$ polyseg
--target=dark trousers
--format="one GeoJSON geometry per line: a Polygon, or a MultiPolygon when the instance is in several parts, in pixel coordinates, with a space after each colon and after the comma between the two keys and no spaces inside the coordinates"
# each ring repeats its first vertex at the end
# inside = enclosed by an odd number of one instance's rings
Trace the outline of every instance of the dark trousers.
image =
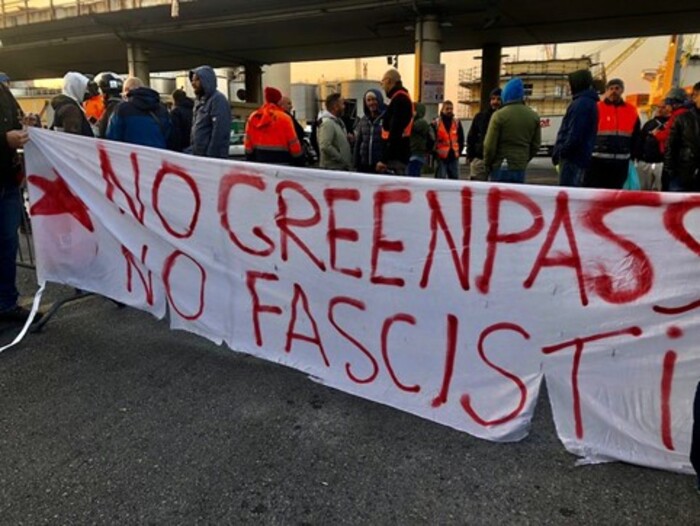
{"type": "Polygon", "coordinates": [[[695,470],[698,477],[698,489],[700,489],[700,381],[697,386],[694,400],[693,413],[693,425],[691,446],[690,455],[690,460],[692,465],[695,470]]]}
{"type": "Polygon", "coordinates": [[[628,174],[629,164],[629,160],[604,159],[593,157],[590,165],[584,175],[583,186],[593,188],[618,189],[622,189],[628,174]]]}
{"type": "Polygon", "coordinates": [[[16,284],[16,260],[19,243],[18,231],[21,220],[21,208],[20,193],[17,187],[0,187],[0,311],[10,309],[16,306],[18,295],[16,284]]]}

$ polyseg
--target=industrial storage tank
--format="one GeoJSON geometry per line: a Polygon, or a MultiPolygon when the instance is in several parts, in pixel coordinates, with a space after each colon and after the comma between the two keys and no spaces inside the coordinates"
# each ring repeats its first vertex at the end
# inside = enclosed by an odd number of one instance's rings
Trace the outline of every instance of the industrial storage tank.
{"type": "Polygon", "coordinates": [[[291,98],[294,109],[295,115],[298,121],[303,124],[314,122],[320,109],[319,98],[319,90],[317,84],[303,83],[294,83],[290,85],[291,98]]]}

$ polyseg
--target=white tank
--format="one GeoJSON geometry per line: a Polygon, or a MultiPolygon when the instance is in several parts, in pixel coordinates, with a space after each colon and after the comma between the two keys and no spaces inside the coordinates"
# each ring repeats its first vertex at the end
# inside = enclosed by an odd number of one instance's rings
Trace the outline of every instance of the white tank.
{"type": "Polygon", "coordinates": [[[315,120],[320,109],[319,100],[319,90],[317,84],[295,83],[290,85],[291,98],[297,120],[302,124],[311,122],[315,120]]]}

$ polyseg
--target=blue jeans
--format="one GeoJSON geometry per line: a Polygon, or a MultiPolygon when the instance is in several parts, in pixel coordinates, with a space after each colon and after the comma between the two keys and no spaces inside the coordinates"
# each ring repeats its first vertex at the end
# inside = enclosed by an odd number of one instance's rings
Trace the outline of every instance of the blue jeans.
{"type": "Polygon", "coordinates": [[[499,168],[492,170],[490,177],[490,181],[494,182],[511,183],[525,183],[525,170],[502,170],[499,168]]]}
{"type": "Polygon", "coordinates": [[[583,177],[586,170],[568,161],[562,160],[560,164],[560,172],[559,185],[567,187],[581,187],[583,183],[583,177]]]}
{"type": "Polygon", "coordinates": [[[15,307],[17,303],[18,293],[16,286],[16,260],[19,244],[19,236],[18,231],[21,220],[21,206],[20,193],[17,187],[0,188],[0,312],[15,307]]]}
{"type": "Polygon", "coordinates": [[[422,168],[425,162],[425,157],[421,155],[415,155],[410,158],[407,168],[406,175],[414,177],[421,177],[422,168]]]}
{"type": "Polygon", "coordinates": [[[439,179],[444,179],[446,178],[455,180],[459,178],[459,170],[458,159],[445,160],[437,159],[437,166],[436,173],[435,177],[439,179]]]}

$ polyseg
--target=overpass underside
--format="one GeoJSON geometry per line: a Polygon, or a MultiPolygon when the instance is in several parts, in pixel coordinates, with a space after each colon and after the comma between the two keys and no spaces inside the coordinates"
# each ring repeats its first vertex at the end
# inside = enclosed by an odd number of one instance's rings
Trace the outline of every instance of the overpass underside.
{"type": "Polygon", "coordinates": [[[174,2],[166,0],[73,0],[76,9],[62,18],[56,15],[56,4],[69,4],[71,0],[55,1],[53,15],[35,8],[30,14],[20,9],[3,17],[0,27],[0,67],[15,79],[62,76],[68,70],[95,72],[102,70],[127,71],[127,44],[135,43],[146,49],[151,71],[179,70],[206,63],[215,66],[230,66],[248,63],[258,64],[408,53],[415,50],[415,22],[424,15],[437,15],[441,23],[441,51],[480,49],[489,43],[508,46],[681,33],[700,33],[700,2],[686,0],[663,4],[649,0],[638,0],[632,4],[593,0],[581,2],[503,0],[499,2],[468,0],[346,0],[329,1],[307,0],[283,1],[195,0],[174,2]]]}

